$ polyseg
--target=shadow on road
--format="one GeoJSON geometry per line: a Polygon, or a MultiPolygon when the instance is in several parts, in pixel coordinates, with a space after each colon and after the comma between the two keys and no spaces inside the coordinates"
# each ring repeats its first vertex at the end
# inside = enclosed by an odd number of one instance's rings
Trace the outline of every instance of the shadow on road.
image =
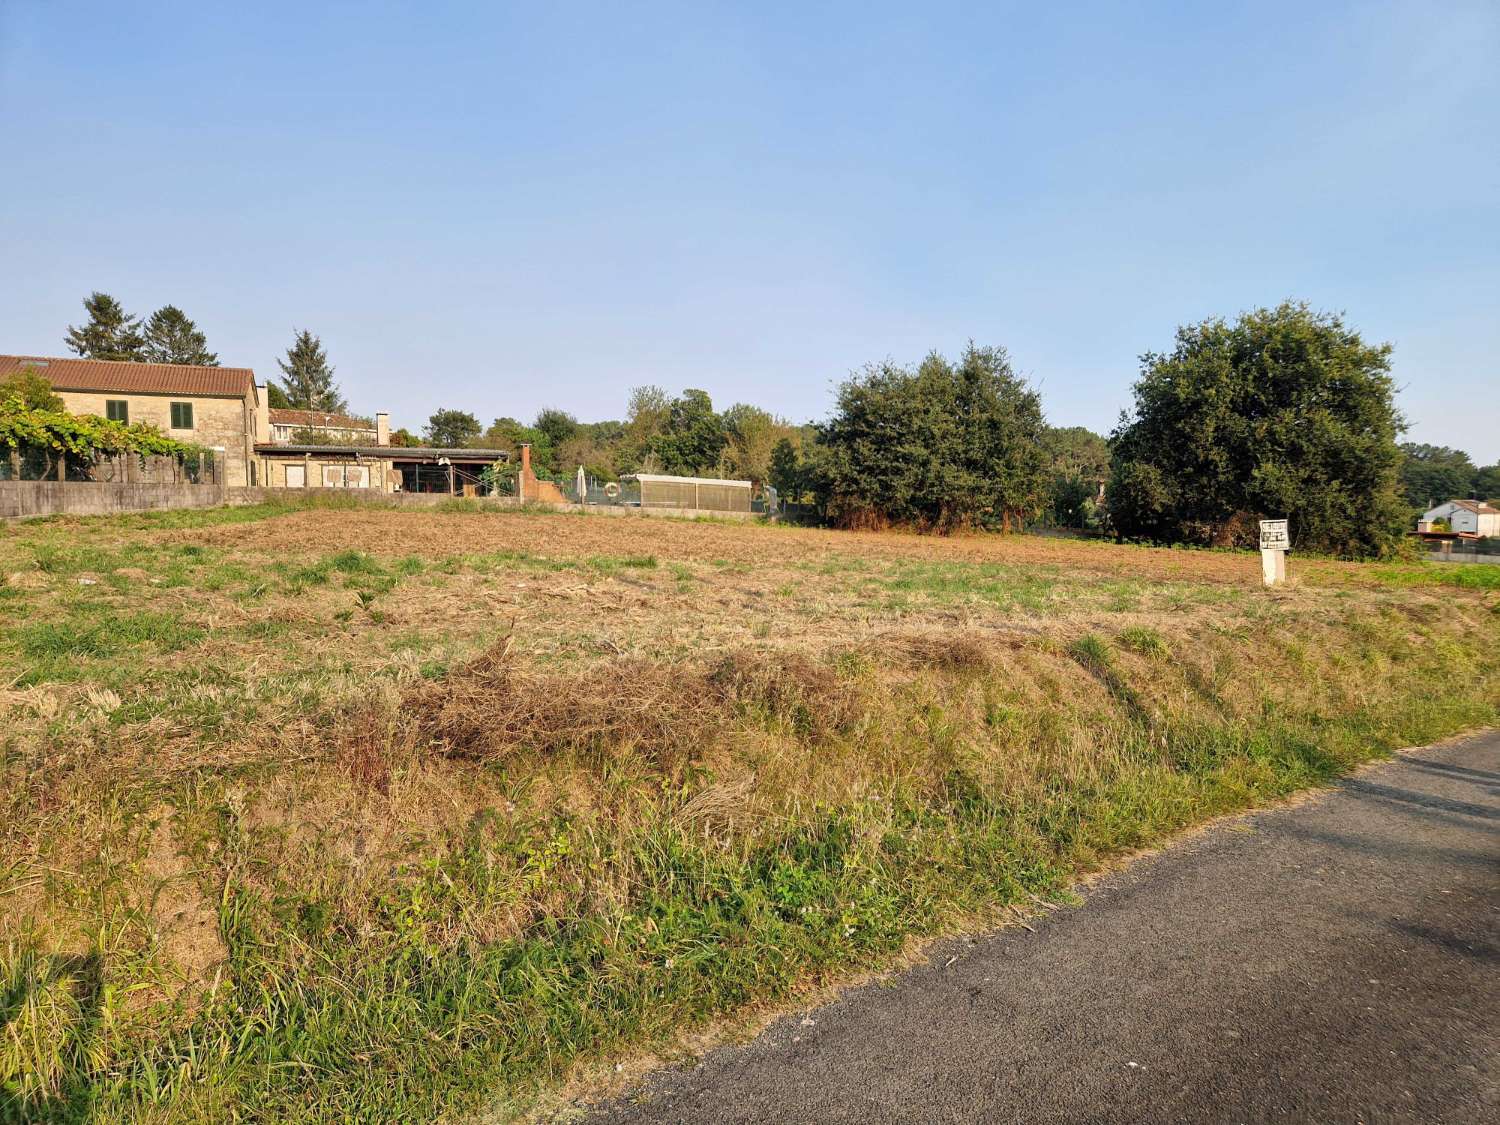
{"type": "Polygon", "coordinates": [[[1417,758],[1403,759],[1403,764],[1410,767],[1459,779],[1492,782],[1500,785],[1500,772],[1488,771],[1441,762],[1417,758]]]}
{"type": "Polygon", "coordinates": [[[1417,923],[1402,921],[1395,921],[1390,924],[1391,930],[1429,943],[1447,952],[1470,959],[1500,964],[1500,947],[1482,939],[1467,940],[1453,933],[1417,923]]]}
{"type": "Polygon", "coordinates": [[[1450,799],[1357,778],[1346,781],[1340,788],[1343,792],[1359,798],[1371,799],[1399,806],[1405,806],[1411,810],[1421,809],[1431,814],[1467,817],[1500,821],[1500,808],[1450,799]]]}
{"type": "Polygon", "coordinates": [[[1434,861],[1457,867],[1471,867],[1487,872],[1494,870],[1496,860],[1491,852],[1405,842],[1392,837],[1356,836],[1314,828],[1302,823],[1289,823],[1279,828],[1283,834],[1308,844],[1329,846],[1396,863],[1434,861]]]}

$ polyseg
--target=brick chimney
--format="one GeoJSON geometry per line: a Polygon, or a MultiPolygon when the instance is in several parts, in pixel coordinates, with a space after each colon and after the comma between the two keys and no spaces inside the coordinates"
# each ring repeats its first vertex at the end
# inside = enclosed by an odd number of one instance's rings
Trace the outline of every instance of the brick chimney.
{"type": "Polygon", "coordinates": [[[377,412],[375,416],[376,428],[376,445],[381,446],[390,446],[390,440],[389,412],[377,412]]]}
{"type": "Polygon", "coordinates": [[[517,498],[523,502],[530,496],[534,499],[537,493],[536,480],[531,468],[531,443],[521,443],[519,448],[521,461],[520,467],[517,477],[517,498]]]}

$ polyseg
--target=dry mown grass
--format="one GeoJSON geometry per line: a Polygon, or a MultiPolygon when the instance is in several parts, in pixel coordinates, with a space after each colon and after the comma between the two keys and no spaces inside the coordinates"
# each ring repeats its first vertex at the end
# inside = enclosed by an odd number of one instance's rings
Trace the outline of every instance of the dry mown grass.
{"type": "MultiPolygon", "coordinates": [[[[853,558],[1063,567],[1079,573],[1255,586],[1260,579],[1243,554],[1116,546],[1070,539],[976,534],[938,537],[899,532],[852,532],[707,521],[590,518],[585,516],[521,513],[505,515],[402,512],[331,511],[293,514],[277,521],[275,539],[277,551],[310,554],[345,549],[438,555],[450,553],[457,538],[469,554],[524,549],[559,556],[655,554],[676,560],[706,562],[725,560],[762,567],[821,563],[853,558]]],[[[266,539],[262,525],[246,524],[172,533],[182,541],[253,551],[266,539]]],[[[1319,563],[1334,573],[1359,575],[1359,564],[1319,563]]]]}
{"type": "Polygon", "coordinates": [[[1202,817],[1317,781],[1376,749],[1494,717],[1497,609],[1486,592],[1388,588],[1373,567],[1310,563],[1293,589],[1260,591],[1254,556],[1153,550],[1016,537],[941,539],[658,520],[386,511],[316,512],[186,528],[92,520],[0,529],[0,853],[0,982],[29,996],[35,1054],[0,1046],[0,1100],[61,1114],[76,1084],[110,1117],[228,1115],[422,1116],[475,1101],[486,1082],[555,1081],[567,1066],[837,970],[889,957],[905,937],[988,913],[1202,817]],[[176,1035],[230,1059],[206,1080],[176,1035]],[[273,1063],[292,1041],[304,1072],[273,1063]]]}

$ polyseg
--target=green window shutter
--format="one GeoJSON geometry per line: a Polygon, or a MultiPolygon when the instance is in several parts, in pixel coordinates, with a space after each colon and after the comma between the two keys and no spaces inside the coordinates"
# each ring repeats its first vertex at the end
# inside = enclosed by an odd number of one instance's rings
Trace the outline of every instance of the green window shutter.
{"type": "Polygon", "coordinates": [[[193,410],[193,403],[174,402],[170,404],[171,418],[171,428],[190,430],[194,428],[193,410]]]}
{"type": "Polygon", "coordinates": [[[106,418],[111,421],[117,421],[125,424],[129,424],[129,415],[128,402],[124,400],[106,400],[106,418]]]}

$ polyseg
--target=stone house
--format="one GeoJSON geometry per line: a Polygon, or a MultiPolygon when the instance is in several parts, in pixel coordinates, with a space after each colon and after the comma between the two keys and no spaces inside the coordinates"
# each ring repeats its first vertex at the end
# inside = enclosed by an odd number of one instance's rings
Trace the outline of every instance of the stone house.
{"type": "Polygon", "coordinates": [[[391,446],[389,414],[377,412],[373,424],[351,416],[269,408],[267,391],[249,368],[205,367],[67,358],[0,355],[0,380],[31,367],[50,382],[69,413],[95,415],[128,423],[148,422],[175,439],[213,450],[220,483],[228,487],[343,488],[481,496],[489,491],[484,470],[508,457],[499,450],[391,446]],[[292,443],[293,435],[326,438],[313,443],[292,443]]]}
{"type": "Polygon", "coordinates": [[[49,381],[69,413],[94,415],[129,423],[151,423],[171,438],[213,450],[223,483],[232,487],[259,484],[254,448],[259,420],[265,415],[264,389],[257,387],[252,369],[106,361],[90,359],[0,355],[0,380],[30,367],[49,381]]]}

